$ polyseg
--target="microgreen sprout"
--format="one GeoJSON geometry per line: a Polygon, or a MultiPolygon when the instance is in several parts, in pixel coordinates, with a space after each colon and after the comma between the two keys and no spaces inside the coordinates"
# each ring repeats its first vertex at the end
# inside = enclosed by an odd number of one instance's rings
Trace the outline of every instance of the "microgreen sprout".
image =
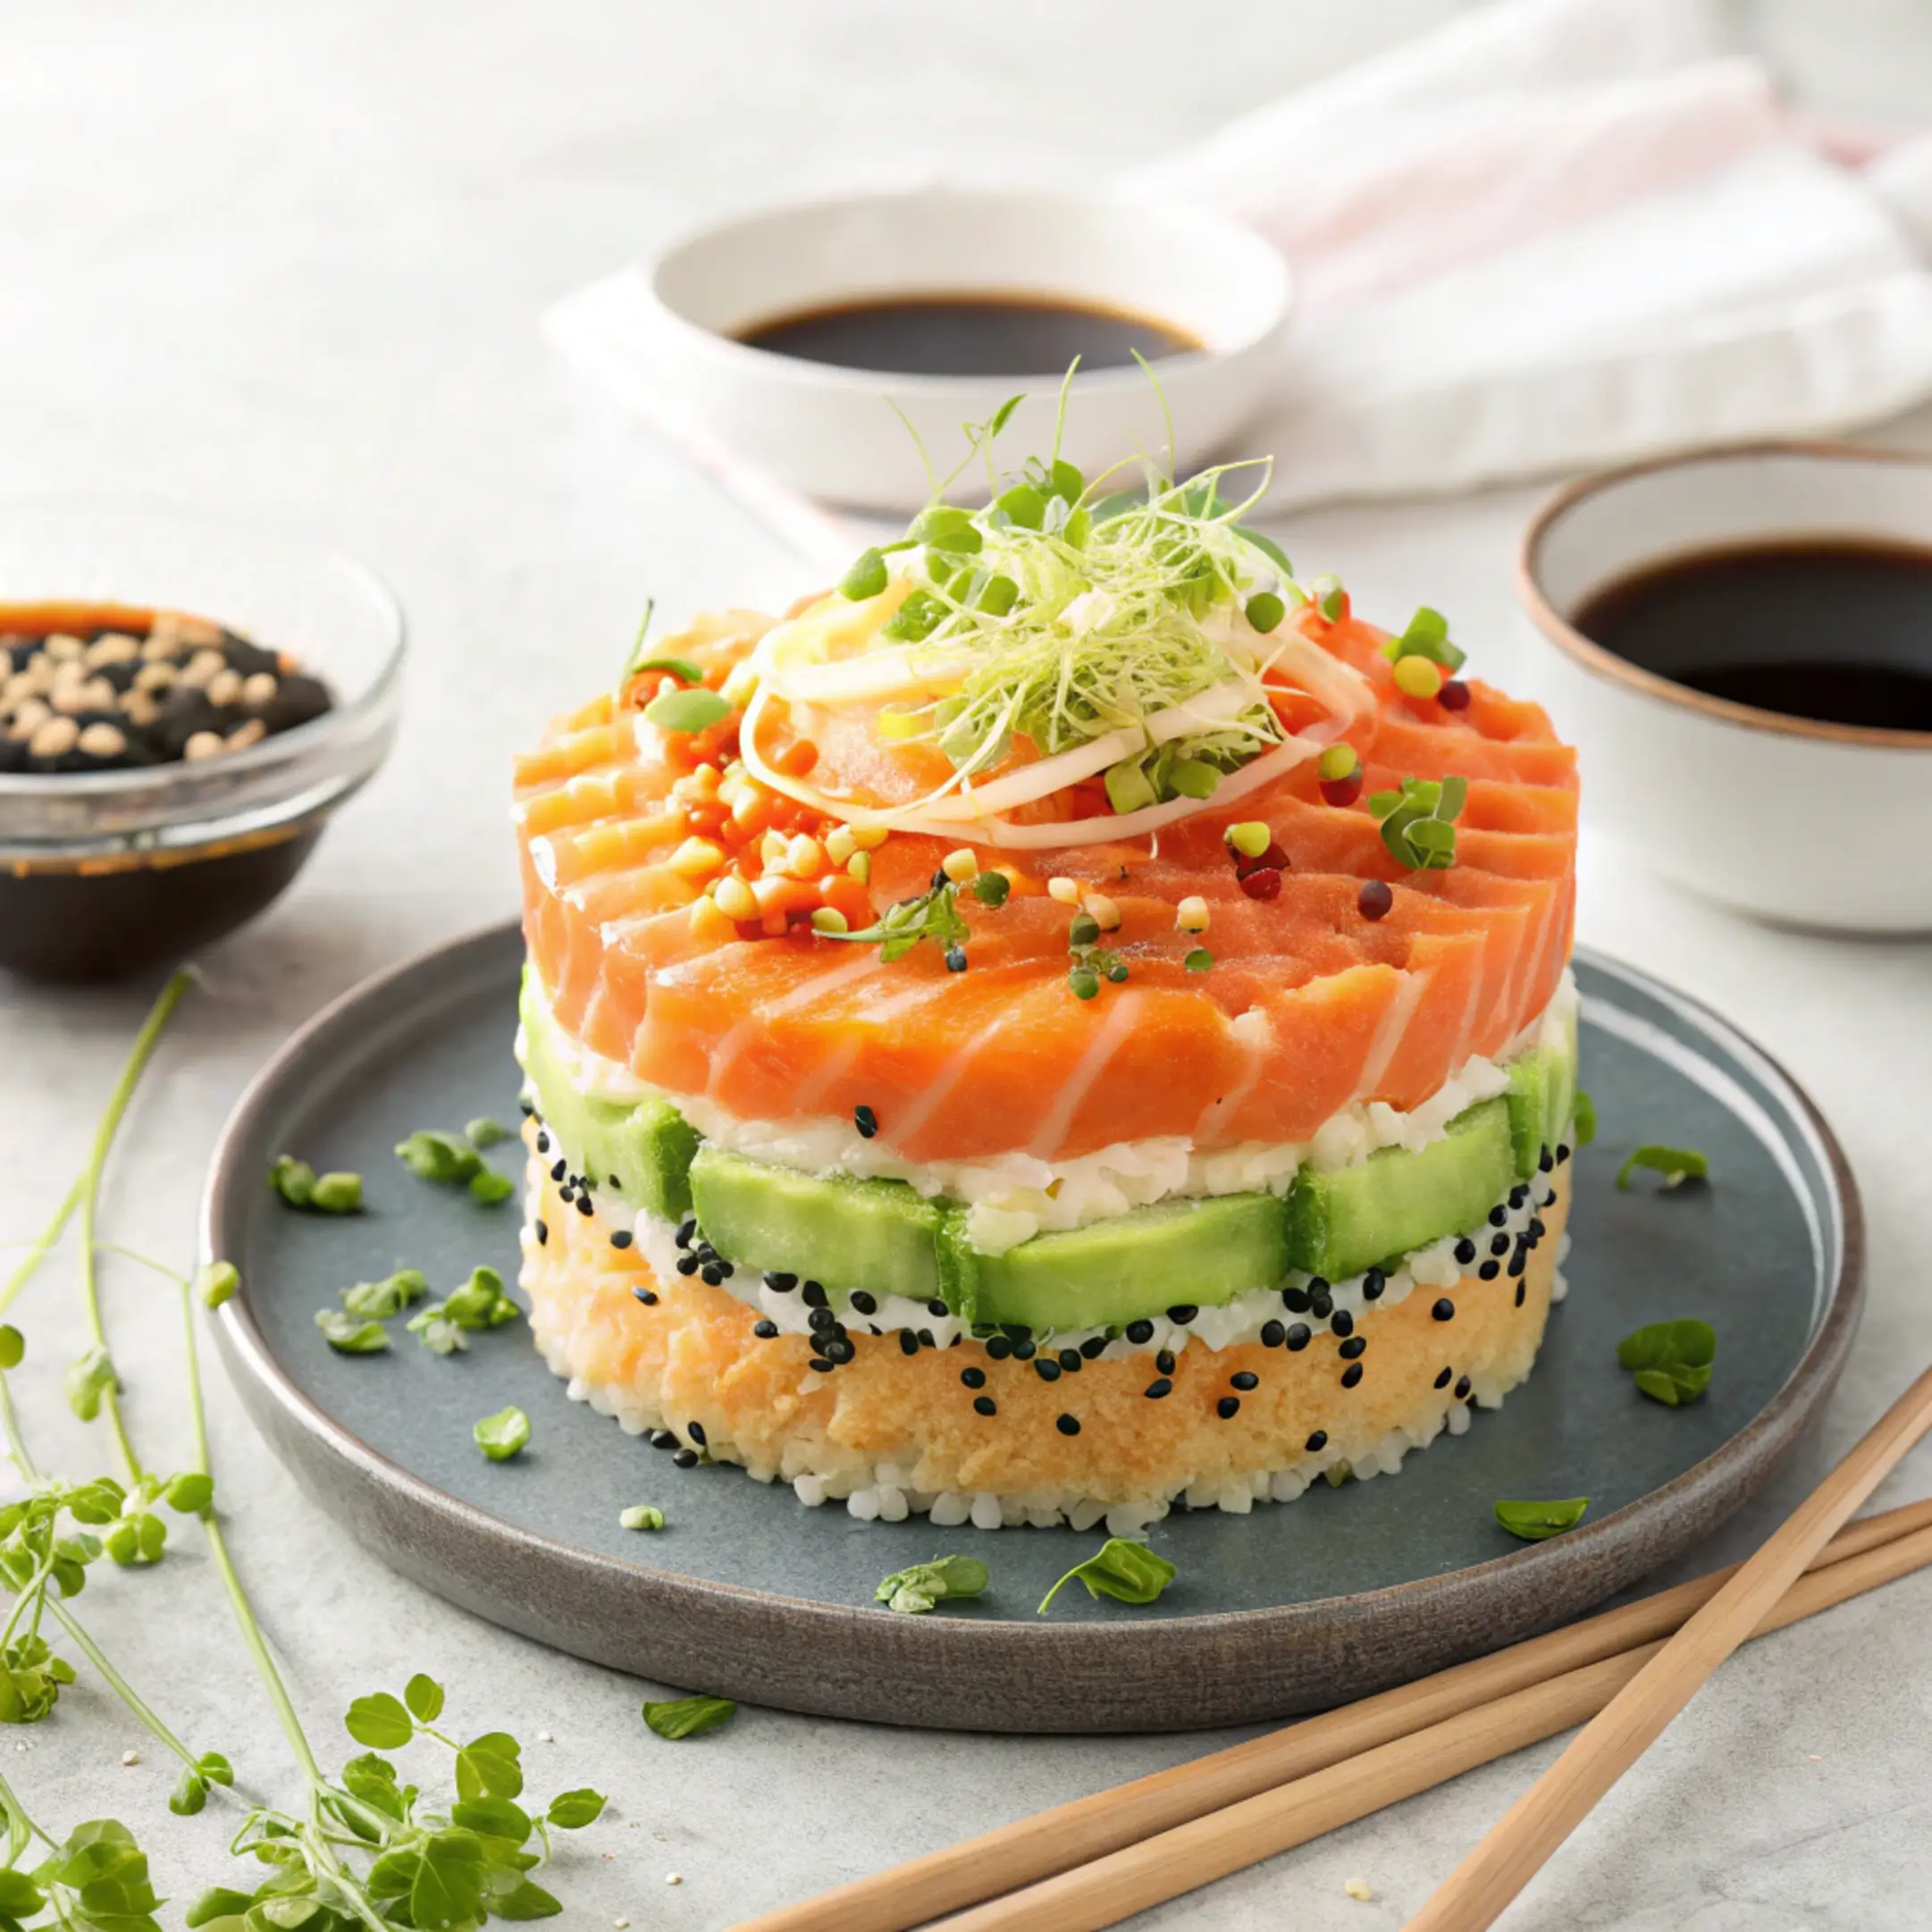
{"type": "Polygon", "coordinates": [[[1368,808],[1381,823],[1382,842],[1398,862],[1412,869],[1446,869],[1454,863],[1456,855],[1455,821],[1464,808],[1467,792],[1467,779],[1454,775],[1439,781],[1404,777],[1399,791],[1371,794],[1368,808]]]}
{"type": "Polygon", "coordinates": [[[654,1532],[663,1528],[666,1519],[661,1509],[652,1505],[637,1505],[629,1507],[621,1511],[618,1518],[620,1526],[627,1530],[644,1532],[654,1532]]]}
{"type": "Polygon", "coordinates": [[[1110,1537],[1094,1555],[1068,1571],[1053,1586],[1037,1609],[1043,1616],[1057,1594],[1069,1583],[1078,1579],[1096,1600],[1104,1595],[1130,1604],[1143,1605],[1155,1602],[1177,1574],[1176,1566],[1137,1541],[1110,1537]]]}
{"type": "Polygon", "coordinates": [[[473,1198],[483,1205],[496,1205],[515,1193],[515,1182],[489,1167],[483,1160],[467,1129],[462,1135],[441,1130],[418,1130],[409,1134],[393,1150],[405,1168],[418,1178],[441,1185],[466,1187],[473,1198]]]}
{"type": "Polygon", "coordinates": [[[1717,1338],[1711,1324],[1695,1317],[1646,1325],[1623,1339],[1617,1348],[1619,1366],[1634,1373],[1634,1384],[1642,1394],[1668,1407],[1683,1406],[1699,1399],[1708,1388],[1715,1358],[1717,1338]]]}
{"type": "Polygon", "coordinates": [[[485,1457],[493,1462],[507,1461],[517,1456],[528,1444],[531,1435],[531,1425],[527,1414],[512,1405],[475,1422],[473,1427],[473,1439],[485,1457]]]}
{"type": "Polygon", "coordinates": [[[361,1176],[349,1172],[328,1172],[317,1177],[310,1164],[284,1154],[273,1162],[268,1175],[270,1188],[289,1205],[297,1209],[323,1214],[345,1214],[361,1212],[363,1205],[363,1183],[361,1176]]]}
{"type": "Polygon", "coordinates": [[[734,1701],[714,1696],[700,1695],[679,1700],[645,1702],[641,1709],[644,1723],[654,1734],[669,1741],[677,1741],[718,1729],[734,1717],[737,1707],[734,1701]]]}
{"type": "Polygon", "coordinates": [[[465,1137],[474,1147],[483,1151],[513,1138],[513,1130],[492,1117],[480,1116],[467,1122],[463,1130],[465,1137]]]}
{"type": "Polygon", "coordinates": [[[1582,1519],[1589,1506],[1588,1497],[1547,1501],[1499,1500],[1493,1506],[1497,1523],[1512,1535],[1528,1541],[1546,1540],[1574,1526],[1582,1519]]]}
{"type": "Polygon", "coordinates": [[[643,714],[646,722],[667,733],[693,735],[707,729],[732,714],[734,707],[720,693],[701,685],[662,693],[645,706],[643,714]]]}
{"type": "Polygon", "coordinates": [[[849,943],[878,945],[881,962],[889,963],[901,958],[922,940],[931,940],[945,950],[962,946],[970,937],[970,929],[958,911],[956,885],[941,876],[924,895],[895,903],[872,925],[854,931],[837,932],[815,928],[822,937],[849,943]]]}
{"type": "Polygon", "coordinates": [[[952,1598],[974,1598],[983,1593],[990,1578],[987,1566],[979,1558],[964,1556],[948,1556],[917,1564],[885,1577],[876,1589],[875,1599],[895,1612],[911,1615],[929,1611],[941,1600],[952,1598]]]}
{"type": "Polygon", "coordinates": [[[1618,1189],[1627,1191],[1631,1187],[1634,1174],[1641,1169],[1662,1175],[1662,1192],[1674,1191],[1688,1181],[1707,1180],[1709,1172],[1709,1158],[1700,1151],[1647,1143],[1634,1149],[1620,1168],[1616,1180],[1618,1189]]]}
{"type": "Polygon", "coordinates": [[[1419,607],[1400,635],[1389,639],[1382,646],[1384,657],[1398,664],[1405,658],[1420,657],[1427,659],[1449,674],[1459,669],[1466,661],[1466,653],[1448,640],[1448,619],[1430,607],[1419,607]]]}

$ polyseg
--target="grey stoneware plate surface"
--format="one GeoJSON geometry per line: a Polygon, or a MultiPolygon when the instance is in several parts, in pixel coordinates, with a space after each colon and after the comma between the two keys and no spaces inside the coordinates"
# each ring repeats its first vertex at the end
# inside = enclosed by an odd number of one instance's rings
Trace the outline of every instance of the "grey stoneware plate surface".
{"type": "MultiPolygon", "coordinates": [[[[1071,1732],[1189,1728],[1281,1717],[1348,1700],[1553,1626],[1691,1548],[1750,1493],[1825,1400],[1844,1363],[1859,1313],[1860,1222],[1854,1187],[1830,1130],[1782,1071],[1714,1014],[1618,963],[1580,956],[1583,1074],[1600,1119],[1598,1142],[1558,1172],[1575,1180],[1569,1283],[1531,1380],[1467,1432],[1410,1455],[1401,1473],[1237,1515],[1176,1510],[1147,1537],[1180,1575],[1153,1607],[1094,1601],[1071,1585],[1044,1619],[1034,1609],[1053,1581],[1098,1545],[1105,1533],[865,1523],[721,1465],[685,1469],[565,1395],[518,1323],[475,1338],[466,1355],[434,1357],[396,1323],[387,1354],[337,1356],[313,1323],[343,1285],[415,1264],[442,1291],[486,1262],[515,1280],[519,1203],[488,1208],[406,1174],[391,1148],[410,1130],[516,1115],[520,1079],[511,1052],[522,940],[508,926],[446,945],[348,994],[294,1037],[243,1096],[219,1147],[204,1212],[207,1251],[238,1264],[245,1284],[219,1323],[228,1366],[257,1425],[318,1502],[399,1571],[491,1620],[589,1659],[676,1685],[799,1710],[937,1727],[1071,1732]],[[1675,1411],[1642,1398],[1615,1362],[1616,1341],[1640,1323],[1694,1314],[1716,1324],[1720,1348],[1708,1397],[1675,1411]],[[993,1571],[988,1594],[942,1614],[892,1615],[872,1601],[878,1580],[906,1564],[959,1550],[981,1556],[993,1571]],[[270,1192],[265,1171],[281,1151],[366,1176],[369,1212],[350,1219],[293,1214],[270,1192]],[[1627,1194],[1613,1186],[1624,1154],[1646,1139],[1704,1149],[1713,1180],[1664,1197],[1649,1176],[1627,1194]],[[1546,1543],[1517,1544],[1492,1519],[1495,1499],[1590,1496],[1585,1523],[1546,1543]],[[532,1444],[514,1462],[489,1463],[472,1444],[472,1424],[512,1402],[532,1417],[532,1444]],[[652,1535],[620,1528],[619,1510],[646,1501],[663,1508],[668,1527],[652,1535]]],[[[512,1142],[490,1157],[520,1180],[522,1148],[512,1142]]]]}

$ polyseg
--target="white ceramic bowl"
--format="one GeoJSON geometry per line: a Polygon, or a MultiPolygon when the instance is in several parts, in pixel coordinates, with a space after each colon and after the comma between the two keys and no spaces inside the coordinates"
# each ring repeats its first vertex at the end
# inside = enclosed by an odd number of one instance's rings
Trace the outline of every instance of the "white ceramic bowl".
{"type": "MultiPolygon", "coordinates": [[[[1171,323],[1205,346],[1155,364],[1174,421],[1182,470],[1222,451],[1266,397],[1290,306],[1289,273],[1280,253],[1249,229],[1205,209],[1093,195],[930,189],[783,206],[708,227],[668,248],[649,268],[651,349],[666,387],[730,450],[811,495],[836,502],[908,511],[927,500],[927,473],[888,397],[917,429],[943,475],[962,452],[961,424],[986,420],[1017,389],[1030,392],[1000,442],[1015,462],[1050,445],[1060,370],[980,378],[889,374],[819,364],[743,344],[735,335],[791,312],[880,297],[960,294],[1043,296],[1123,310],[1171,323]]],[[[1165,441],[1159,400],[1138,367],[1087,372],[1076,376],[1063,453],[1089,473],[1165,441]]]]}
{"type": "Polygon", "coordinates": [[[1531,520],[1518,558],[1518,582],[1533,691],[1581,752],[1585,820],[1645,853],[1659,872],[1728,905],[1783,923],[1877,933],[1932,930],[1932,867],[1925,846],[1932,815],[1932,734],[1808,721],[1716,698],[1659,676],[1601,649],[1575,629],[1570,617],[1606,584],[1671,557],[1787,537],[1861,538],[1932,548],[1932,458],[1831,444],[1779,444],[1737,448],[1633,466],[1587,478],[1556,493],[1531,520]]]}

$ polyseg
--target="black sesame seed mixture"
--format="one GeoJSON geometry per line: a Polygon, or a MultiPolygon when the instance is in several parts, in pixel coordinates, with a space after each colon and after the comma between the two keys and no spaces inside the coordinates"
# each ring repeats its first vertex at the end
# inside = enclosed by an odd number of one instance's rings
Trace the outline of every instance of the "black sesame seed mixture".
{"type": "Polygon", "coordinates": [[[55,775],[144,769],[172,762],[197,763],[231,753],[311,721],[333,708],[329,688],[287,657],[199,618],[163,612],[146,632],[106,625],[35,634],[0,626],[0,774],[55,775]]]}

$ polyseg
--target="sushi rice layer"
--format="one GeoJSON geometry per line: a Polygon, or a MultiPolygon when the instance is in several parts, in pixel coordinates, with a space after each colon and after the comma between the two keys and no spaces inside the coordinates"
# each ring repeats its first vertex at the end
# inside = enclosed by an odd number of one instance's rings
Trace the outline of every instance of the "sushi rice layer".
{"type": "MultiPolygon", "coordinates": [[[[1471,1406],[1494,1407],[1531,1371],[1552,1299],[1561,1299],[1569,1167],[1536,1178],[1524,1201],[1499,1203],[1511,1233],[1535,1219],[1542,1230],[1516,1273],[1482,1280],[1476,1269],[1422,1287],[1400,1270],[1378,1299],[1339,1283],[1329,1318],[1298,1317],[1276,1290],[1261,1291],[1136,1346],[1116,1337],[1047,1381],[1038,1361],[1081,1338],[1056,1336],[1035,1361],[995,1357],[949,1317],[880,1306],[871,1325],[843,1314],[854,1354],[827,1374],[815,1370],[798,1300],[752,1282],[714,1286],[673,1272],[670,1247],[615,1202],[564,1201],[544,1164],[531,1161],[522,1274],[535,1344],[570,1392],[634,1434],[663,1431],[713,1460],[736,1462],[760,1482],[786,1481],[807,1505],[838,1499],[864,1521],[928,1513],[937,1525],[1105,1525],[1112,1534],[1135,1534],[1178,1502],[1246,1514],[1256,1501],[1291,1501],[1318,1478],[1397,1474],[1407,1451],[1469,1428],[1471,1406]]],[[[1499,1227],[1486,1222],[1469,1236],[1484,1257],[1499,1227]]]]}

